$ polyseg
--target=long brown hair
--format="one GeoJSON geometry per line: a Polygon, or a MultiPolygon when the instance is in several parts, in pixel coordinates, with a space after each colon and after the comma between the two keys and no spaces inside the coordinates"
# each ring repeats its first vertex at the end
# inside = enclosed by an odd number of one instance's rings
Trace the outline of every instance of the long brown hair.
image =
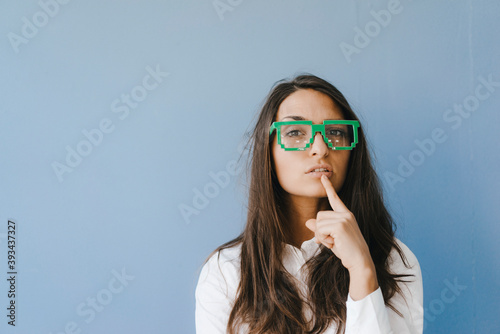
{"type": "MultiPolygon", "coordinates": [[[[249,333],[321,333],[334,321],[338,326],[337,333],[342,333],[345,328],[347,298],[349,286],[349,273],[330,249],[320,245],[321,251],[307,262],[308,274],[307,283],[309,291],[308,301],[303,301],[293,280],[281,262],[284,245],[289,239],[285,216],[286,209],[285,192],[279,184],[272,162],[271,147],[275,134],[269,135],[269,129],[283,100],[295,91],[302,89],[313,89],[330,97],[341,109],[346,120],[359,120],[340,91],[327,81],[312,75],[301,75],[292,79],[277,82],[267,97],[259,115],[249,140],[250,151],[248,165],[250,172],[247,223],[241,235],[217,248],[211,255],[223,249],[241,244],[241,277],[234,305],[229,317],[227,332],[231,334],[236,333],[241,325],[247,324],[249,333]],[[303,313],[304,303],[308,303],[314,314],[312,324],[308,323],[303,313]]],[[[397,292],[401,292],[397,282],[407,275],[400,275],[389,272],[387,260],[391,250],[395,248],[407,267],[407,261],[394,239],[395,225],[384,204],[379,181],[372,165],[362,125],[358,133],[358,144],[351,153],[346,178],[338,195],[355,216],[361,231],[368,245],[376,269],[378,282],[381,288],[386,305],[401,315],[390,303],[390,298],[397,292]]]]}

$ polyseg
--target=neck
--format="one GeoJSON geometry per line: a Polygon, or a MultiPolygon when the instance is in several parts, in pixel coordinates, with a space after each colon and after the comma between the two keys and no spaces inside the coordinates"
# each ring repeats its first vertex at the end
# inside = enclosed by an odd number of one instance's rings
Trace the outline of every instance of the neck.
{"type": "Polygon", "coordinates": [[[326,198],[301,197],[289,195],[286,200],[287,214],[287,222],[290,233],[287,242],[299,249],[304,241],[312,239],[314,236],[314,232],[307,228],[305,224],[307,220],[316,218],[318,211],[328,210],[328,204],[326,198]]]}

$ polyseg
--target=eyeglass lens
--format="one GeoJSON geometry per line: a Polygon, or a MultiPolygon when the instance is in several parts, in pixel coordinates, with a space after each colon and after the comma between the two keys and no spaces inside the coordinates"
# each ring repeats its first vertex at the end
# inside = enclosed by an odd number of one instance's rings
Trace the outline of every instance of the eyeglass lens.
{"type": "MultiPolygon", "coordinates": [[[[280,134],[281,132],[281,143],[287,148],[305,148],[307,144],[311,141],[312,131],[311,125],[305,124],[296,124],[292,125],[281,125],[280,134]]],[[[353,126],[346,124],[327,124],[325,127],[325,135],[329,143],[331,143],[332,147],[350,147],[353,140],[353,126]]]]}

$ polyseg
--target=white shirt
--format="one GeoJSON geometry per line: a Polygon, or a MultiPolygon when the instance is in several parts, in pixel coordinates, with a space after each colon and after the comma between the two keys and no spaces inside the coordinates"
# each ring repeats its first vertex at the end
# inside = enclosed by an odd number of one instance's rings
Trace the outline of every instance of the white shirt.
{"type": "MultiPolygon", "coordinates": [[[[376,290],[361,300],[355,301],[348,295],[346,306],[347,313],[345,334],[365,333],[374,334],[382,333],[407,334],[421,334],[423,330],[423,292],[421,270],[417,259],[407,246],[397,239],[395,239],[405,255],[411,268],[406,268],[397,252],[394,248],[389,255],[388,261],[390,272],[396,274],[411,274],[415,276],[406,278],[411,283],[398,283],[402,291],[402,295],[396,293],[390,301],[403,316],[401,317],[384,304],[383,296],[380,287],[376,290]]],[[[212,334],[225,333],[228,321],[240,279],[240,256],[241,244],[214,254],[203,267],[201,271],[195,293],[196,301],[196,308],[195,317],[197,334],[212,334]],[[218,253],[221,257],[218,262],[218,253]]],[[[287,271],[297,279],[299,288],[305,296],[306,288],[305,281],[306,275],[304,263],[320,251],[319,244],[314,243],[314,238],[303,242],[300,249],[288,244],[285,245],[283,263],[287,271]]],[[[332,334],[336,333],[337,325],[333,324],[323,333],[332,334]]],[[[306,309],[305,316],[311,319],[310,310],[306,309]]]]}

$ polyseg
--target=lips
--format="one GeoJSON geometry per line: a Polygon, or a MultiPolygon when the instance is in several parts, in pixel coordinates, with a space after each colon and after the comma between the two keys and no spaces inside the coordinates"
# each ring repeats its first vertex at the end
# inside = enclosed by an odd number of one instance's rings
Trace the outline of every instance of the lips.
{"type": "Polygon", "coordinates": [[[332,177],[333,173],[331,165],[325,164],[319,164],[321,165],[316,165],[311,167],[307,170],[306,175],[316,178],[321,178],[322,175],[326,175],[329,179],[332,177]]]}
{"type": "Polygon", "coordinates": [[[317,171],[316,173],[320,172],[327,173],[329,172],[330,173],[332,172],[332,168],[331,165],[327,164],[319,164],[321,165],[316,165],[309,168],[306,172],[306,174],[311,173],[312,173],[316,170],[324,170],[322,171],[317,171]],[[325,170],[327,171],[324,171],[325,170]]]}

